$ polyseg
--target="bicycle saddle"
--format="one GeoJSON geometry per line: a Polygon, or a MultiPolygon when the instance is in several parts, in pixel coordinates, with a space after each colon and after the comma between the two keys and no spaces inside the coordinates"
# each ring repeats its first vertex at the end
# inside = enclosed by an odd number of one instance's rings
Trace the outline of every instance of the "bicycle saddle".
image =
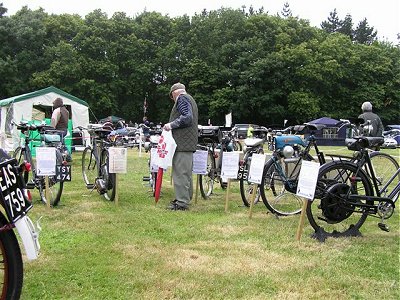
{"type": "Polygon", "coordinates": [[[379,146],[383,144],[384,142],[384,138],[382,137],[355,137],[353,138],[347,138],[345,139],[345,143],[348,149],[351,150],[355,151],[359,151],[366,148],[371,148],[379,146]]]}

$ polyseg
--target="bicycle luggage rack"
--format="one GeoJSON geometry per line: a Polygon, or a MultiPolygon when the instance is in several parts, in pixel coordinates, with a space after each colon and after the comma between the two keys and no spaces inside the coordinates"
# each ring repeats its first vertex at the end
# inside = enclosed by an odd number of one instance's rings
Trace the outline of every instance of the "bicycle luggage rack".
{"type": "Polygon", "coordinates": [[[221,143],[222,137],[222,131],[221,131],[219,126],[203,126],[199,125],[198,128],[198,135],[199,143],[202,144],[217,143],[221,143]]]}

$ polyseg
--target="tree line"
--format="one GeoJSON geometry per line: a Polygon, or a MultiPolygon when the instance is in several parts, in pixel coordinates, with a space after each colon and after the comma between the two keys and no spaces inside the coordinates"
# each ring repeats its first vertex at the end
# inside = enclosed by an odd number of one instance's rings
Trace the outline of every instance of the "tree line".
{"type": "Polygon", "coordinates": [[[233,112],[233,123],[253,123],[262,125],[283,124],[283,120],[289,120],[289,124],[299,124],[318,117],[327,116],[338,119],[358,116],[362,102],[370,101],[385,124],[399,123],[400,99],[400,47],[391,43],[378,41],[374,29],[365,21],[354,30],[350,15],[340,21],[335,10],[319,28],[311,26],[308,21],[294,16],[287,6],[281,15],[270,15],[263,10],[223,8],[211,11],[204,10],[192,17],[185,15],[173,18],[156,12],[144,12],[131,17],[119,11],[110,17],[99,9],[83,17],[73,14],[48,14],[42,9],[34,10],[24,7],[13,15],[6,16],[7,9],[0,3],[0,99],[22,94],[52,85],[88,102],[93,113],[91,119],[115,115],[137,123],[142,119],[145,99],[147,104],[147,116],[153,122],[167,122],[172,103],[168,96],[169,86],[178,81],[184,83],[198,103],[200,123],[205,124],[210,119],[213,124],[223,125],[226,113],[233,112]]]}

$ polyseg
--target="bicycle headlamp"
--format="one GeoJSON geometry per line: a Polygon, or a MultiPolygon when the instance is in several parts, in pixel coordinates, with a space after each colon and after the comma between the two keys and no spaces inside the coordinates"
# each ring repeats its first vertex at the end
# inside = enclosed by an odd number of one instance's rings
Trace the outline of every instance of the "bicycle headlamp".
{"type": "Polygon", "coordinates": [[[293,156],[294,152],[294,148],[291,146],[288,145],[283,148],[282,153],[285,158],[289,158],[293,156]]]}

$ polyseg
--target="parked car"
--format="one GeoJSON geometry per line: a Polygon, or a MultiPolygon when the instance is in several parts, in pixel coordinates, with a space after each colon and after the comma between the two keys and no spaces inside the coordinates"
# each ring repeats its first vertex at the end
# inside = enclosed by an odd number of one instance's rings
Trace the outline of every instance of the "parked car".
{"type": "Polygon", "coordinates": [[[390,137],[385,137],[384,140],[384,142],[381,147],[384,148],[391,148],[393,149],[397,147],[398,145],[397,141],[394,138],[390,137]]]}
{"type": "MultiPolygon", "coordinates": [[[[233,126],[237,128],[237,138],[239,139],[243,139],[247,138],[247,132],[250,125],[251,124],[235,124],[235,126],[233,126]]],[[[253,134],[254,136],[263,135],[265,131],[266,133],[266,128],[255,124],[252,124],[253,130],[253,134]]]]}

